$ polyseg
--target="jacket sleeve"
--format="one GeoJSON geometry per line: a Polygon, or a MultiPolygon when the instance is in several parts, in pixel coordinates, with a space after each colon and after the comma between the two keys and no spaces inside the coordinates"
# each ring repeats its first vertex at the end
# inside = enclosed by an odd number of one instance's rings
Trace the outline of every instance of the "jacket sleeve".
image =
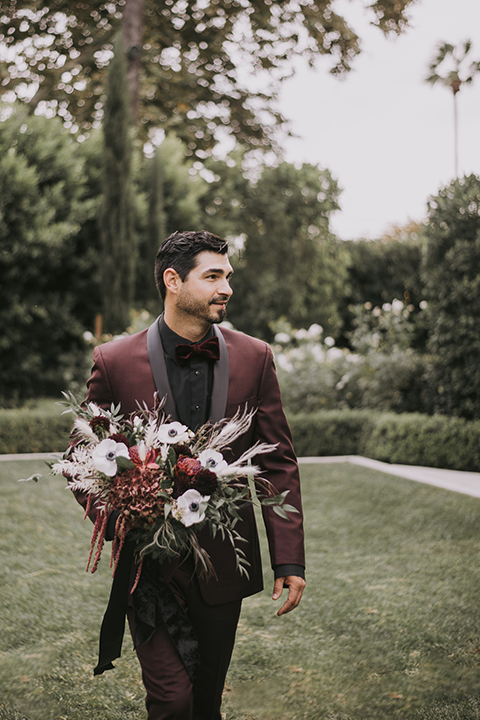
{"type": "Polygon", "coordinates": [[[270,508],[261,506],[266,527],[272,567],[280,565],[297,565],[305,567],[303,520],[299,472],[289,428],[282,405],[281,396],[271,349],[266,345],[265,359],[257,396],[257,411],[255,421],[255,439],[277,445],[276,450],[256,459],[265,476],[274,487],[278,494],[288,490],[287,503],[294,506],[299,512],[289,514],[289,520],[281,518],[270,508]]]}

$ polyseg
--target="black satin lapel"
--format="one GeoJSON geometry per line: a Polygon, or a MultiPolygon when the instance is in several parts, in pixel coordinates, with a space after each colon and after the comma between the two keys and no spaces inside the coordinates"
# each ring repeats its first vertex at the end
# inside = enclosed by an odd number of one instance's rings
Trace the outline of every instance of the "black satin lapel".
{"type": "Polygon", "coordinates": [[[164,412],[171,417],[172,420],[177,421],[178,419],[175,404],[169,382],[159,330],[159,317],[148,329],[147,336],[147,345],[148,357],[159,399],[166,397],[166,402],[164,408],[164,412]]]}
{"type": "Polygon", "coordinates": [[[225,417],[229,384],[229,363],[228,352],[225,340],[221,331],[216,325],[213,326],[216,337],[218,337],[220,350],[220,359],[215,363],[214,370],[214,380],[211,402],[210,421],[217,422],[225,417]]]}

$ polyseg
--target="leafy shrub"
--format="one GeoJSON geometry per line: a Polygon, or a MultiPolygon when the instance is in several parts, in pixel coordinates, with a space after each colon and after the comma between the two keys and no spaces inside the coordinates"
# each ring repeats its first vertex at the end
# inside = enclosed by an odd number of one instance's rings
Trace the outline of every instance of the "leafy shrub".
{"type": "Polygon", "coordinates": [[[279,324],[273,347],[276,359],[284,406],[289,413],[310,412],[325,409],[369,409],[386,412],[416,412],[429,413],[430,407],[425,380],[429,360],[410,347],[413,329],[411,318],[412,309],[401,301],[395,299],[392,304],[385,303],[382,307],[372,307],[370,303],[353,309],[355,330],[351,334],[352,351],[335,347],[333,337],[323,337],[323,329],[314,323],[308,330],[294,331],[285,324],[279,324]]]}
{"type": "Polygon", "coordinates": [[[288,416],[297,456],[361,455],[386,462],[397,464],[414,465],[480,472],[480,421],[468,421],[452,417],[423,415],[418,413],[405,413],[400,415],[392,413],[379,414],[371,411],[345,410],[341,411],[319,411],[315,413],[300,413],[288,416]]]}
{"type": "Polygon", "coordinates": [[[55,405],[53,401],[43,401],[36,407],[32,409],[8,409],[0,410],[0,454],[9,454],[45,452],[63,452],[66,447],[72,425],[71,415],[61,415],[59,407],[55,405]]]}
{"type": "Polygon", "coordinates": [[[458,418],[442,416],[428,416],[417,414],[405,414],[399,415],[388,414],[377,416],[373,430],[365,441],[363,452],[368,457],[389,462],[461,470],[480,471],[480,421],[468,421],[458,418]]]}
{"type": "Polygon", "coordinates": [[[298,456],[328,456],[361,454],[365,442],[365,438],[375,427],[375,414],[371,412],[358,410],[334,411],[319,411],[315,413],[303,413],[288,416],[295,449],[298,456]]]}

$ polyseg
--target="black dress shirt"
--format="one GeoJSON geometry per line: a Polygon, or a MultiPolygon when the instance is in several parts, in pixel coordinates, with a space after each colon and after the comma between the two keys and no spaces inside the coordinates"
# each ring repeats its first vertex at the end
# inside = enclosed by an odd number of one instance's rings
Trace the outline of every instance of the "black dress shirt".
{"type": "MultiPolygon", "coordinates": [[[[178,344],[192,344],[192,342],[183,338],[169,328],[162,317],[159,325],[169,383],[173,394],[179,420],[183,424],[195,431],[208,420],[209,416],[212,390],[214,361],[201,357],[195,356],[181,366],[176,362],[175,349],[178,344]]],[[[212,327],[200,342],[215,336],[212,327]]]]}

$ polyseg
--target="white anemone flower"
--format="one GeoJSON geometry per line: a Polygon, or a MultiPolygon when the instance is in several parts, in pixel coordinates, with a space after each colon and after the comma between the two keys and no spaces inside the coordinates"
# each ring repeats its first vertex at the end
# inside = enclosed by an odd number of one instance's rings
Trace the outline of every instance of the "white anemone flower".
{"type": "Polygon", "coordinates": [[[202,511],[202,504],[209,502],[210,496],[202,496],[196,489],[189,489],[178,498],[171,511],[174,518],[181,522],[186,527],[202,522],[205,517],[205,513],[204,508],[202,511]]]}
{"type": "Polygon", "coordinates": [[[178,422],[173,422],[167,423],[161,425],[156,432],[156,438],[160,443],[173,444],[186,442],[190,437],[190,431],[186,426],[178,422]]]}
{"type": "Polygon", "coordinates": [[[213,450],[207,449],[198,454],[198,459],[203,467],[208,469],[214,473],[218,475],[228,466],[227,462],[224,460],[223,456],[220,452],[213,450]]]}
{"type": "Polygon", "coordinates": [[[93,463],[97,471],[101,472],[109,477],[113,477],[117,471],[117,457],[121,456],[128,458],[129,456],[129,452],[127,446],[123,443],[119,443],[114,440],[108,438],[100,442],[95,448],[92,454],[93,463]]]}

